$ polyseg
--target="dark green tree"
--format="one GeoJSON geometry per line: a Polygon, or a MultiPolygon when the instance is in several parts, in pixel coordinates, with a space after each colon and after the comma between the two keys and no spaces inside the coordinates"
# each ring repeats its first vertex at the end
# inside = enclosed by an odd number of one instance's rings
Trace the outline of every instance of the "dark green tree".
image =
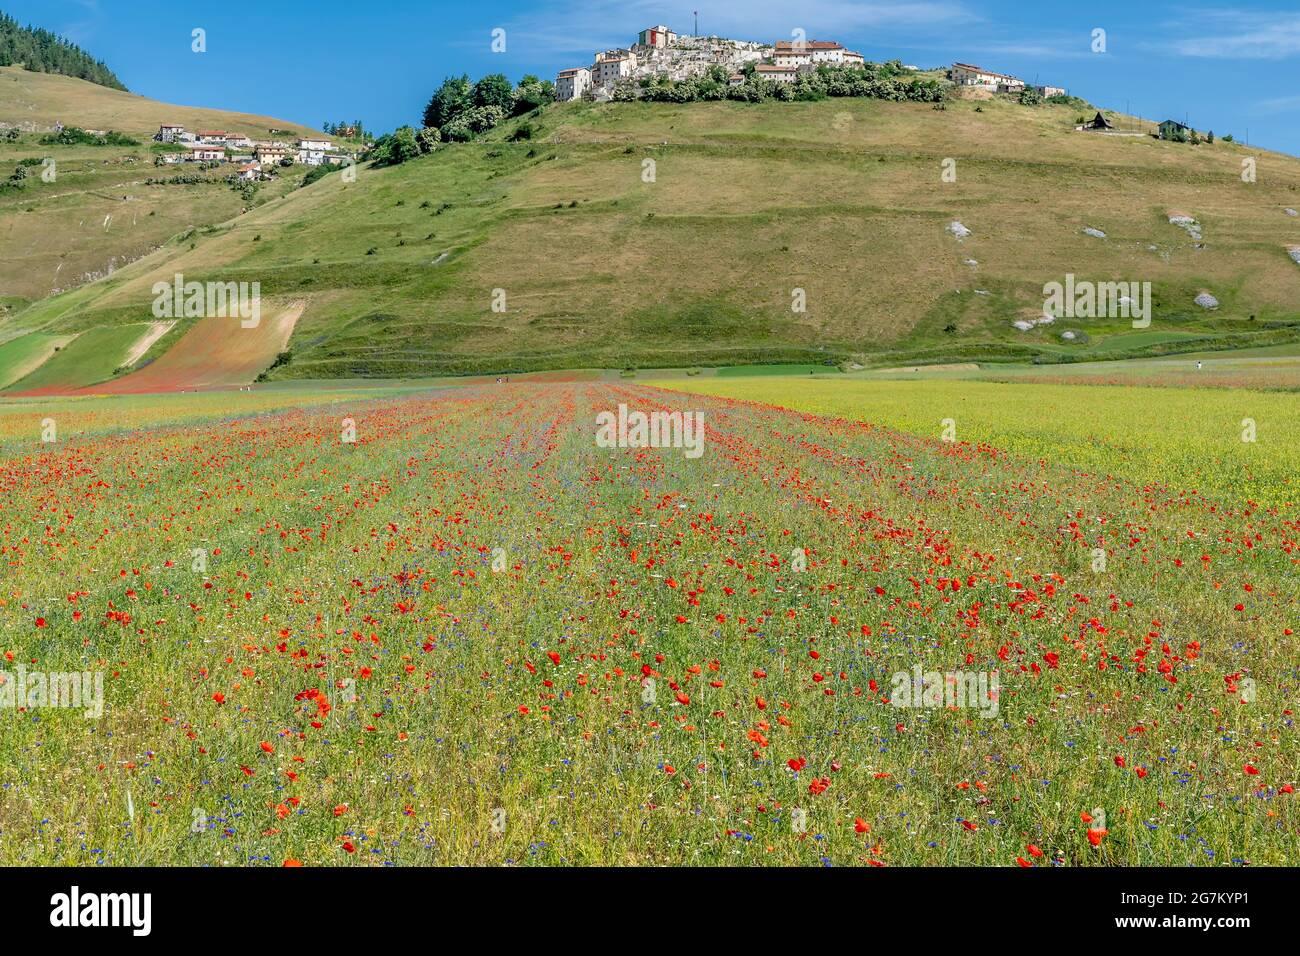
{"type": "Polygon", "coordinates": [[[495,106],[499,108],[508,116],[512,113],[515,98],[514,87],[504,75],[499,73],[485,76],[474,84],[472,93],[473,105],[477,107],[488,107],[495,106]]]}
{"type": "Polygon", "coordinates": [[[408,126],[403,126],[378,140],[371,154],[374,164],[380,166],[398,165],[421,155],[421,147],[415,130],[408,126]]]}
{"type": "Polygon", "coordinates": [[[514,104],[511,113],[516,116],[525,114],[555,101],[555,93],[554,84],[550,81],[540,81],[535,75],[525,75],[514,92],[514,104]]]}
{"type": "Polygon", "coordinates": [[[472,90],[467,74],[460,77],[448,77],[434,94],[425,110],[422,125],[426,127],[441,127],[448,123],[458,115],[473,105],[472,90]]]}

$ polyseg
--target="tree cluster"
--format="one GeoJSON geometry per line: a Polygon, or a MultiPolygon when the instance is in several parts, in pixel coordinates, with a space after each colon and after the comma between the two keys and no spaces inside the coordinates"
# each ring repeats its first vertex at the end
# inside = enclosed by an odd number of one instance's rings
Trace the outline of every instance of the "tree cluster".
{"type": "Polygon", "coordinates": [[[58,74],[73,77],[118,90],[127,89],[103,62],[95,59],[76,45],[44,29],[20,26],[18,22],[6,14],[0,13],[0,66],[21,65],[33,72],[58,74]]]}

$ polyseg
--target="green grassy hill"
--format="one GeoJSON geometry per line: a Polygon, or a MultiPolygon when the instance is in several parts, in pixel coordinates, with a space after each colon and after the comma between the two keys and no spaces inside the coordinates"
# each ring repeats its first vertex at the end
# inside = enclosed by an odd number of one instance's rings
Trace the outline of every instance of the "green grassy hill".
{"type": "Polygon", "coordinates": [[[17,66],[2,66],[0,70],[0,129],[17,127],[26,131],[47,131],[59,123],[90,129],[114,130],[136,136],[152,136],[163,123],[178,123],[189,129],[217,129],[265,138],[272,129],[287,131],[296,135],[318,132],[310,127],[266,116],[215,109],[167,104],[136,94],[99,85],[72,77],[48,73],[34,73],[17,66]]]}
{"type": "MultiPolygon", "coordinates": [[[[173,106],[65,76],[28,72],[15,66],[0,68],[0,130],[18,130],[16,141],[0,134],[0,180],[7,180],[23,161],[33,162],[19,188],[0,186],[0,316],[46,296],[91,282],[155,250],[172,237],[235,217],[251,204],[223,181],[230,169],[204,173],[202,185],[147,185],[147,180],[189,174],[194,171],[177,167],[154,168],[154,157],[170,148],[150,141],[161,124],[176,121],[192,129],[218,128],[267,139],[270,128],[288,130],[293,135],[310,134],[310,128],[267,117],[173,106]],[[137,140],[140,146],[48,145],[40,141],[59,120],[68,126],[120,131],[137,140]],[[45,182],[41,176],[46,158],[56,162],[54,182],[45,182]]],[[[280,183],[260,186],[258,202],[294,188],[305,171],[297,168],[280,183]]],[[[0,325],[0,341],[11,338],[0,325]]]]}
{"type": "Polygon", "coordinates": [[[884,364],[1002,359],[1106,358],[1300,340],[1300,267],[1286,251],[1300,239],[1300,160],[1221,142],[1198,146],[1073,132],[1078,111],[1059,106],[1024,107],[1003,99],[947,107],[835,98],[819,103],[563,104],[495,131],[487,141],[444,147],[433,155],[390,169],[362,169],[353,184],[334,174],[220,226],[167,246],[97,282],[39,303],[9,320],[9,326],[51,334],[148,319],[152,283],[182,271],[188,279],[259,282],[272,303],[306,302],[291,341],[292,360],[275,368],[271,377],[397,376],[527,369],[843,361],[884,364]],[[1044,285],[1069,273],[1081,279],[1151,281],[1155,305],[1151,328],[1135,332],[1126,320],[1065,320],[1019,332],[1012,323],[1042,314],[1044,285]],[[1168,220],[1175,212],[1194,216],[1203,232],[1200,242],[1168,220]],[[1242,182],[1242,159],[1257,157],[1258,182],[1242,182]],[[1211,313],[1193,302],[1205,290],[1221,302],[1211,313]],[[791,311],[796,288],[806,295],[806,312],[791,311]],[[954,220],[972,230],[963,241],[948,231],[954,220]],[[956,182],[940,181],[948,159],[955,161],[956,182]],[[526,122],[532,139],[507,142],[526,122]],[[646,159],[654,162],[653,182],[645,182],[646,159]]]}

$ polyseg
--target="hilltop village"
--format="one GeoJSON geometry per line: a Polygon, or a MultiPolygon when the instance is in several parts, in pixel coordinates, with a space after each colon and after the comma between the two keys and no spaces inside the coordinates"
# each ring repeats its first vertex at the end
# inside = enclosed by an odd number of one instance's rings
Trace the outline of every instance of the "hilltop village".
{"type": "MultiPolygon", "coordinates": [[[[560,70],[555,80],[556,100],[563,102],[581,99],[600,101],[612,99],[620,85],[667,80],[680,81],[703,76],[716,67],[727,71],[732,86],[742,86],[749,77],[792,85],[802,73],[814,72],[822,65],[841,67],[865,67],[864,56],[836,41],[796,39],[766,43],[709,36],[680,35],[662,24],[641,31],[636,42],[629,47],[597,52],[591,65],[560,70]]],[[[1014,93],[1027,89],[1022,79],[963,63],[954,63],[946,77],[958,86],[974,91],[1014,93]]],[[[1065,89],[1051,85],[1035,87],[1043,97],[1065,94],[1065,89]]],[[[908,71],[919,72],[916,67],[905,67],[908,71]]]]}

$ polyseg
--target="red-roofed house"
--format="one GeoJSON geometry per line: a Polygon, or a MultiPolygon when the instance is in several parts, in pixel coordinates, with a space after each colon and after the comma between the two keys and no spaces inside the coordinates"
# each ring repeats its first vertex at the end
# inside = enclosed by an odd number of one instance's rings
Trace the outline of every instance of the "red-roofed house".
{"type": "Polygon", "coordinates": [[[811,40],[807,41],[778,41],[775,45],[773,60],[776,65],[791,65],[798,66],[808,62],[815,63],[829,63],[838,64],[844,61],[845,48],[839,42],[811,40]],[[807,54],[807,59],[797,59],[803,54],[807,54]]]}

